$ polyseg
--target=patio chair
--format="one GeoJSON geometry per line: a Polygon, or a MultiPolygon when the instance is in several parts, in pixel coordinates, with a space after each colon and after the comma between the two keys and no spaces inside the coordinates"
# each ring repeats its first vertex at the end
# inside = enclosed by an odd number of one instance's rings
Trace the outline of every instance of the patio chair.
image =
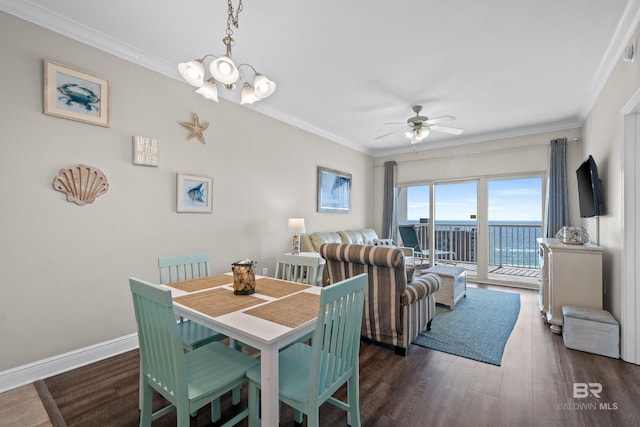
{"type": "MultiPolygon", "coordinates": [[[[424,263],[428,263],[424,267],[428,266],[430,258],[430,249],[422,249],[420,245],[415,227],[412,225],[399,225],[399,230],[404,246],[413,248],[416,262],[416,267],[422,268],[424,263]]],[[[435,251],[435,259],[443,259],[451,261],[455,261],[455,253],[452,251],[437,249],[435,251]]]]}
{"type": "MultiPolygon", "coordinates": [[[[294,408],[297,423],[303,422],[301,413],[307,414],[307,426],[312,427],[319,427],[319,408],[325,401],[348,411],[349,425],[360,427],[359,392],[359,357],[360,335],[367,278],[367,274],[361,274],[321,289],[318,317],[312,345],[297,343],[281,351],[279,357],[279,385],[280,401],[294,408]],[[331,396],[347,382],[348,402],[344,402],[331,396]]],[[[258,389],[261,383],[260,366],[255,366],[248,371],[249,385],[249,427],[258,426],[258,389]]]]}
{"type": "MultiPolygon", "coordinates": [[[[173,309],[171,292],[135,278],[129,279],[138,331],[141,381],[140,392],[141,409],[140,426],[151,426],[151,422],[175,409],[177,413],[177,425],[185,427],[190,425],[190,414],[211,402],[211,418],[214,423],[220,419],[219,399],[221,395],[241,386],[246,379],[246,372],[260,362],[258,360],[217,342],[209,344],[185,353],[183,349],[173,309]],[[152,413],[152,401],[153,389],[169,401],[170,405],[152,413]]],[[[225,427],[235,425],[250,413],[247,408],[225,423],[225,427]]]]}

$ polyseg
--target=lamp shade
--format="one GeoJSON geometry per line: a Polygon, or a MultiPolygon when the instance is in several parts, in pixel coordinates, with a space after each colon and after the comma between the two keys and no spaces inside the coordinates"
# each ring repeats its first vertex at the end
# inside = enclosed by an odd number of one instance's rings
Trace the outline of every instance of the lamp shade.
{"type": "Polygon", "coordinates": [[[421,141],[429,135],[430,133],[429,129],[423,128],[422,128],[416,132],[416,137],[417,141],[421,141]]]}
{"type": "Polygon", "coordinates": [[[276,88],[276,84],[270,80],[266,77],[258,73],[256,73],[254,77],[255,96],[260,99],[263,99],[269,96],[274,92],[276,88]]]}
{"type": "Polygon", "coordinates": [[[196,87],[201,87],[204,83],[204,65],[202,60],[194,60],[187,62],[178,64],[178,68],[179,72],[184,79],[190,84],[196,87]]]}
{"type": "Polygon", "coordinates": [[[254,90],[250,85],[249,83],[245,82],[243,85],[243,87],[241,95],[241,104],[252,104],[255,102],[260,100],[256,95],[254,90]]]}
{"type": "Polygon", "coordinates": [[[289,218],[288,223],[288,229],[289,233],[294,234],[301,234],[306,232],[305,229],[305,225],[304,218],[289,218]]]}
{"type": "Polygon", "coordinates": [[[427,128],[421,127],[423,128],[415,129],[411,129],[406,131],[405,133],[405,137],[410,140],[412,144],[414,144],[421,141],[427,137],[430,133],[430,130],[427,128]]]}
{"type": "Polygon", "coordinates": [[[220,82],[224,84],[233,84],[238,80],[239,76],[239,72],[237,68],[231,58],[227,56],[222,56],[211,62],[210,66],[210,70],[211,74],[215,80],[220,82]]]}
{"type": "Polygon", "coordinates": [[[209,78],[201,87],[196,90],[196,94],[197,93],[203,96],[208,99],[218,102],[218,98],[217,87],[213,78],[209,78]]]}

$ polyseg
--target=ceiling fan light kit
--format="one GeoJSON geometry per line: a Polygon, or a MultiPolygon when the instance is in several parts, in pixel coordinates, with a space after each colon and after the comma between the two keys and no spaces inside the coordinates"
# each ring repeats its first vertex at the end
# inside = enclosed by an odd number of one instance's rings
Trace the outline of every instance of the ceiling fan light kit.
{"type": "Polygon", "coordinates": [[[228,0],[228,14],[226,35],[223,39],[226,49],[226,54],[222,56],[207,54],[202,58],[178,64],[178,70],[182,77],[190,84],[198,88],[195,92],[210,100],[218,101],[217,83],[221,84],[228,90],[232,90],[236,87],[235,83],[242,77],[243,83],[240,104],[251,104],[272,95],[276,88],[276,84],[263,75],[257,72],[255,68],[249,64],[244,63],[236,66],[232,59],[231,47],[233,43],[231,24],[238,29],[238,16],[243,8],[242,0],[240,0],[234,16],[234,10],[231,0],[228,0]],[[253,72],[253,86],[242,72],[242,67],[249,67],[253,72]],[[210,78],[205,81],[205,61],[209,56],[214,58],[209,65],[210,78]]]}
{"type": "MultiPolygon", "coordinates": [[[[406,128],[383,134],[375,138],[377,140],[400,131],[404,130],[404,136],[413,144],[420,142],[430,135],[431,130],[443,132],[455,135],[459,135],[464,131],[461,129],[447,126],[437,125],[437,123],[448,120],[455,120],[455,117],[448,115],[438,117],[430,119],[428,117],[419,115],[422,109],[422,105],[416,105],[411,108],[417,115],[406,120],[406,128]]],[[[389,124],[401,124],[399,123],[386,123],[389,124]]]]}
{"type": "Polygon", "coordinates": [[[425,128],[419,128],[421,129],[409,130],[405,132],[405,137],[413,144],[420,142],[427,137],[430,133],[429,129],[425,128]]]}

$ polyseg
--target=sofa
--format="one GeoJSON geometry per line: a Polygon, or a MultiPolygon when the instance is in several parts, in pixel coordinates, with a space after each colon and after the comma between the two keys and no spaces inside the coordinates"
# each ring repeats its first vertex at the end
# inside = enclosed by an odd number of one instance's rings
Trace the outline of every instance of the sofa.
{"type": "Polygon", "coordinates": [[[316,232],[308,234],[303,234],[301,237],[301,252],[320,252],[320,247],[325,243],[342,243],[366,245],[373,245],[381,240],[378,236],[375,230],[368,228],[357,230],[348,230],[324,232],[316,232]]]}
{"type": "Polygon", "coordinates": [[[320,256],[326,260],[325,270],[328,274],[330,283],[335,283],[362,273],[368,273],[368,283],[365,296],[365,305],[361,330],[361,335],[374,342],[393,346],[397,354],[406,355],[413,339],[425,328],[430,329],[436,306],[434,294],[442,287],[442,281],[437,274],[427,273],[413,278],[414,267],[406,269],[404,253],[400,249],[368,245],[336,243],[325,243],[320,248],[320,256]]]}
{"type": "MultiPolygon", "coordinates": [[[[380,239],[375,230],[367,228],[356,230],[345,230],[329,232],[316,232],[301,235],[301,252],[320,252],[320,247],[326,243],[338,243],[392,247],[396,247],[394,242],[390,239],[380,239]]],[[[405,263],[408,265],[414,265],[414,253],[413,248],[402,247],[398,247],[405,255],[405,263]]],[[[328,284],[328,274],[326,269],[323,270],[323,285],[328,284]]]]}

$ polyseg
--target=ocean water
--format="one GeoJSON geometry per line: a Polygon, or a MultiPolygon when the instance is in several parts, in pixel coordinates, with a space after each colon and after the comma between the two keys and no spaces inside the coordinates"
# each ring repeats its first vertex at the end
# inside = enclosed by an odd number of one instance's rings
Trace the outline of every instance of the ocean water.
{"type": "MultiPolygon", "coordinates": [[[[489,261],[490,265],[527,268],[538,268],[539,266],[537,238],[542,236],[541,221],[489,221],[489,237],[490,253],[489,261]]],[[[477,223],[473,221],[436,221],[436,248],[455,251],[457,260],[471,262],[476,262],[477,246],[477,223]]],[[[416,220],[408,223],[419,224],[416,220]]]]}

